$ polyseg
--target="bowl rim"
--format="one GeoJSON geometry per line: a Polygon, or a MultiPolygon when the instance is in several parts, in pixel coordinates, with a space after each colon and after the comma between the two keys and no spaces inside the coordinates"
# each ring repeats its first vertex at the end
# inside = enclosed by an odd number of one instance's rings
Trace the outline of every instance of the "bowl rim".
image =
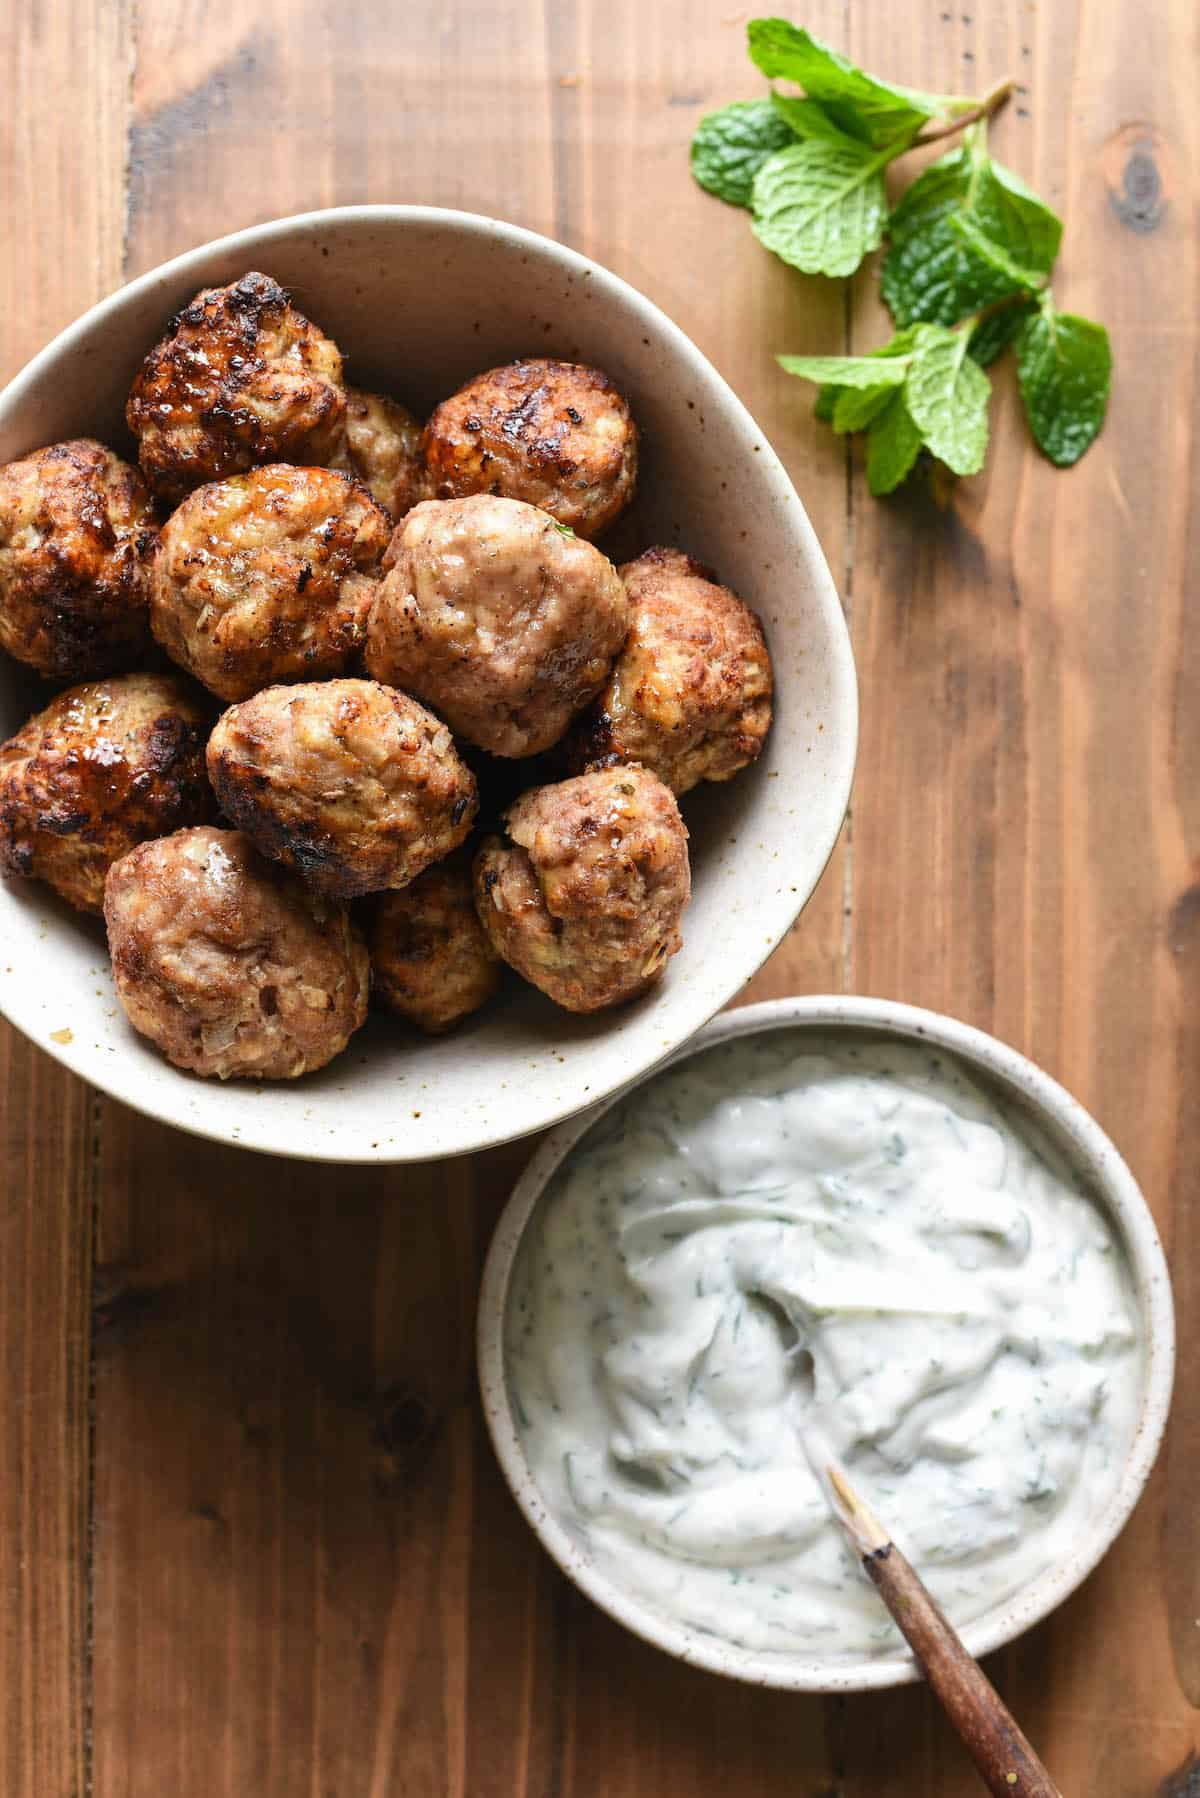
{"type": "MultiPolygon", "coordinates": [[[[153,292],[192,279],[191,272],[213,259],[242,252],[253,259],[266,254],[275,241],[346,224],[440,226],[481,237],[500,238],[569,272],[624,306],[684,358],[694,358],[715,384],[739,431],[752,434],[761,451],[754,459],[761,472],[795,504],[789,527],[803,544],[816,604],[827,626],[829,676],[842,746],[839,764],[830,770],[830,815],[838,820],[816,844],[811,881],[798,883],[788,902],[756,918],[757,930],[746,935],[746,953],[729,979],[711,990],[690,1021],[689,1039],[746,984],[780,944],[811,897],[830,860],[845,821],[857,760],[859,713],[857,676],[848,626],[833,577],[801,497],[769,439],[713,362],[655,302],[612,270],[548,236],[485,214],[427,205],[378,203],[316,209],[254,224],[188,249],[126,282],[66,326],[0,389],[0,416],[20,411],[32,387],[109,315],[153,292]]],[[[110,1060],[91,1055],[80,1036],[68,1044],[47,1037],[36,1009],[0,987],[0,1012],[41,1050],[99,1090],[145,1116],[194,1136],[268,1154],[345,1165],[399,1165],[479,1152],[556,1125],[594,1102],[583,1095],[568,1110],[556,1105],[506,1127],[478,1127],[471,1137],[437,1150],[393,1140],[384,1152],[340,1143],[326,1148],[318,1138],[297,1147],[287,1138],[260,1142],[222,1127],[219,1116],[188,1116],[174,1086],[145,1090],[122,1079],[123,1057],[110,1060]]],[[[640,1071],[647,1073],[667,1059],[678,1043],[666,1047],[640,1071]]]]}
{"type": "Polygon", "coordinates": [[[484,1414],[500,1467],[528,1523],[559,1568],[599,1607],[643,1639],[690,1665],[755,1685],[795,1691],[833,1693],[888,1688],[916,1682],[923,1676],[910,1653],[854,1657],[839,1662],[747,1651],[662,1616],[601,1573],[544,1504],[522,1448],[509,1400],[504,1357],[504,1327],[511,1276],[525,1227],[556,1169],[592,1126],[617,1103],[673,1065],[722,1042],[781,1029],[860,1032],[934,1044],[956,1057],[1020,1107],[1047,1118],[1066,1141],[1084,1182],[1116,1226],[1127,1254],[1144,1334],[1145,1365],[1141,1406],[1126,1464],[1112,1498],[1070,1555],[960,1633],[976,1658],[1005,1646],[1060,1605],[1096,1567],[1126,1524],[1150,1476],[1166,1426],[1173,1384],[1175,1324],[1169,1272],[1154,1220],[1142,1192],[1119,1151],[1083,1106],[1036,1064],[999,1039],[947,1015],[890,1000],[855,996],[817,995],[765,1001],[722,1013],[654,1070],[549,1133],[518,1180],[496,1227],[484,1266],[477,1317],[477,1365],[484,1414]]]}

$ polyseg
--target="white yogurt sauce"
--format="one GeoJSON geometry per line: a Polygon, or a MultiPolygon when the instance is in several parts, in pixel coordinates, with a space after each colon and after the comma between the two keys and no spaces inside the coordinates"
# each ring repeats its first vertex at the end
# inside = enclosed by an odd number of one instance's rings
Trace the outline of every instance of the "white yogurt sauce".
{"type": "Polygon", "coordinates": [[[820,1039],[780,1031],[721,1045],[654,1080],[601,1119],[559,1170],[527,1226],[510,1289],[505,1345],[510,1397],[528,1462],[548,1508],[624,1591],[668,1617],[751,1650],[840,1654],[893,1651],[899,1638],[829,1513],[804,1447],[824,1438],[959,1626],[997,1605],[1070,1550],[1084,1525],[1112,1498],[1134,1430],[1143,1367],[1128,1269],[1113,1228],[1042,1140],[941,1052],[846,1036],[820,1039]]]}

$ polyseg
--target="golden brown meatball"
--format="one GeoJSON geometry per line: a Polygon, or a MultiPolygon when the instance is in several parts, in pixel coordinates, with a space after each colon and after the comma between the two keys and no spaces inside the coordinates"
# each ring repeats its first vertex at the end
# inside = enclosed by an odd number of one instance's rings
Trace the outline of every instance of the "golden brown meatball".
{"type": "Polygon", "coordinates": [[[396,529],[384,561],[385,573],[370,619],[366,655],[368,671],[377,679],[409,690],[437,710],[459,736],[495,754],[510,757],[534,755],[559,740],[573,715],[597,693],[627,629],[627,601],[616,569],[596,548],[562,529],[543,511],[510,499],[479,495],[457,500],[421,503],[396,529]]]}
{"type": "Polygon", "coordinates": [[[447,727],[410,697],[369,680],[342,679],[308,685],[271,687],[227,711],[218,722],[208,745],[208,772],[223,811],[268,856],[296,870],[320,892],[347,898],[386,888],[402,887],[467,838],[477,807],[476,781],[456,753],[447,727]]]}
{"type": "Polygon", "coordinates": [[[661,976],[667,959],[681,948],[680,919],[691,894],[687,836],[674,796],[653,773],[633,765],[593,772],[526,793],[506,814],[506,836],[486,839],[474,863],[476,903],[481,922],[499,954],[524,977],[569,1011],[589,1012],[634,998],[661,976]]]}
{"type": "Polygon", "coordinates": [[[202,826],[138,846],[111,867],[104,906],[116,990],[131,1024],[177,1066],[207,1077],[293,1078],[321,1067],[339,1053],[367,1016],[370,964],[365,946],[344,908],[313,893],[294,877],[262,860],[242,833],[202,826]]]}
{"type": "Polygon", "coordinates": [[[500,983],[501,965],[476,915],[468,858],[459,853],[431,867],[401,891],[384,894],[378,905],[369,936],[374,985],[389,1007],[430,1034],[444,1031],[486,1003],[500,983]]]}
{"type": "Polygon", "coordinates": [[[361,647],[381,559],[391,531],[387,517],[359,485],[336,471],[280,465],[260,469],[200,489],[183,503],[164,526],[152,569],[150,597],[152,633],[168,654],[224,700],[240,700],[275,682],[340,675],[361,647]]]}
{"type": "Polygon", "coordinates": [[[203,291],[169,323],[168,333],[149,354],[134,383],[125,411],[129,428],[138,439],[141,469],[157,493],[173,504],[196,487],[269,462],[325,465],[334,454],[342,437],[345,401],[341,356],[335,344],[290,304],[286,291],[271,277],[252,271],[228,286],[203,291]]]}
{"type": "Polygon", "coordinates": [[[422,466],[420,455],[421,424],[399,403],[385,396],[348,387],[344,436],[329,466],[358,479],[397,523],[419,501],[422,466]]]}
{"type": "Polygon", "coordinates": [[[637,432],[627,404],[603,372],[581,365],[533,357],[479,374],[433,412],[422,438],[427,497],[447,499],[477,493],[500,495],[537,505],[584,538],[593,538],[612,523],[632,498],[637,474],[637,432]]]}
{"type": "Polygon", "coordinates": [[[157,530],[151,499],[137,471],[96,441],[80,439],[50,446],[0,468],[0,646],[50,679],[75,679],[103,675],[128,666],[147,650],[149,561],[157,530]]]}
{"type": "Polygon", "coordinates": [[[204,748],[209,722],[207,711],[177,677],[132,673],[67,689],[0,748],[0,871],[44,880],[78,910],[101,912],[108,866],[138,843],[208,819],[214,810],[205,771],[204,748]]]}
{"type": "Polygon", "coordinates": [[[702,781],[726,781],[760,754],[771,722],[773,679],[770,659],[759,619],[734,593],[717,584],[713,572],[675,549],[653,548],[620,569],[630,603],[630,630],[600,696],[574,726],[565,747],[568,766],[578,769],[636,760],[656,773],[679,797],[702,781]]]}

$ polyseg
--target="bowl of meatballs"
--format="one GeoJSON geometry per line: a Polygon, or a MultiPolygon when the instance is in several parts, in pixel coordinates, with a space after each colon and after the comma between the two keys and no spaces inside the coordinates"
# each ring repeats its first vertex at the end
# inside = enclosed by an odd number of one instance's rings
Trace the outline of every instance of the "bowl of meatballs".
{"type": "Polygon", "coordinates": [[[752,419],[693,344],[642,295],[573,251],[499,221],[422,207],[359,207],[282,220],[207,245],[131,283],[64,332],[0,394],[0,1010],[42,1047],[114,1097],[179,1128],[271,1152],[338,1161],[406,1162],[475,1150],[549,1125],[616,1091],[668,1055],[738,991],[792,925],[830,856],[848,801],[858,725],[853,664],[839,602],[798,496],[752,419]]]}

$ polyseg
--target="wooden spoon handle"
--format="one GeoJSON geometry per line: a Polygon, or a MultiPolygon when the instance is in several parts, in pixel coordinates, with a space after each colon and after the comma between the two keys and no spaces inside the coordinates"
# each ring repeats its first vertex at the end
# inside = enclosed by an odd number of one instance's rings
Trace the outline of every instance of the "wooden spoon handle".
{"type": "Polygon", "coordinates": [[[964,1648],[939,1607],[900,1550],[890,1543],[863,1556],[864,1566],[913,1651],[929,1683],[958,1732],[985,1783],[997,1798],[1062,1798],[1058,1788],[990,1681],[964,1648]]]}

